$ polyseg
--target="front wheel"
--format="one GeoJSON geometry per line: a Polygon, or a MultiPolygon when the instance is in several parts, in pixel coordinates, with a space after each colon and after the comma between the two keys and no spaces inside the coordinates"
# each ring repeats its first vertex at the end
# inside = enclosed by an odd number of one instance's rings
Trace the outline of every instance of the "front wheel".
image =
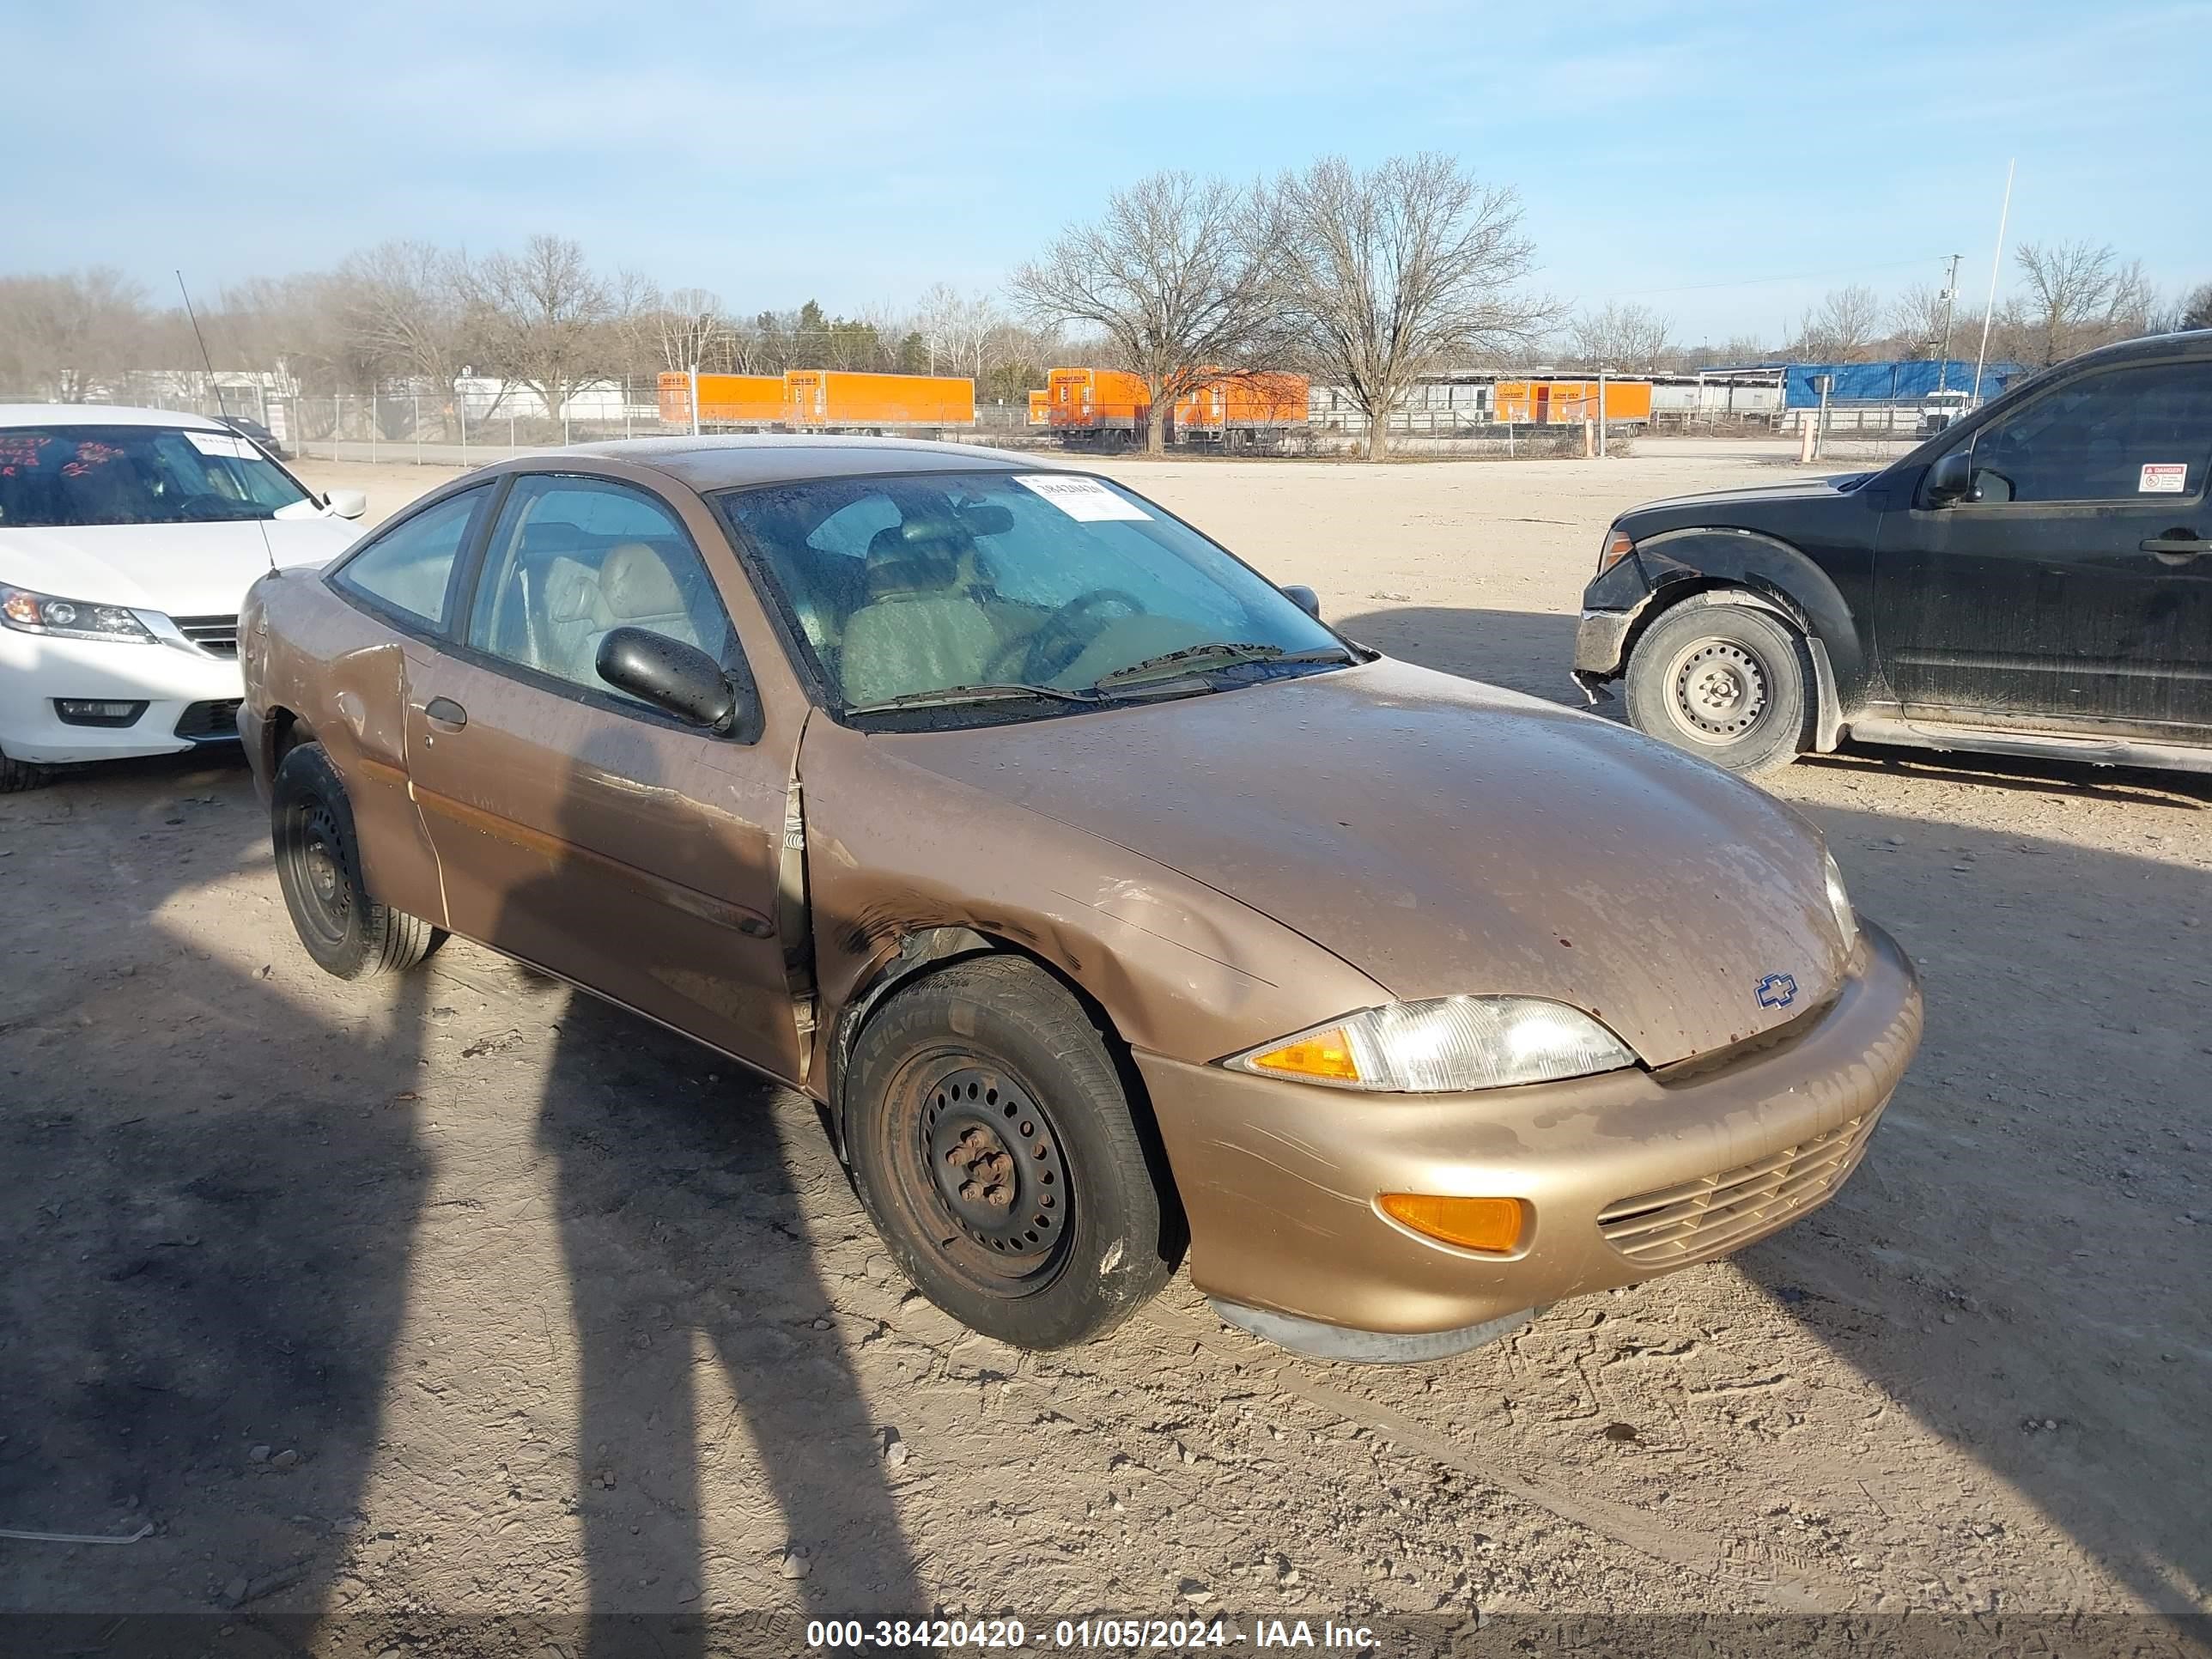
{"type": "Polygon", "coordinates": [[[1102,1036],[1072,994],[1033,963],[1006,956],[958,962],[894,994],[861,1030],[848,1072],[847,1136],[857,1190],[889,1249],[911,1281],[933,1302],[972,1329],[1024,1348],[1050,1349],[1085,1341],[1113,1328],[1160,1289],[1174,1267],[1172,1200],[1164,1200],[1121,1077],[1102,1036]]]}
{"type": "Polygon", "coordinates": [[[0,751],[0,794],[21,792],[39,787],[50,781],[51,774],[47,768],[16,760],[0,751]]]}
{"type": "Polygon", "coordinates": [[[1626,706],[1631,723],[1647,734],[1739,773],[1757,773],[1786,765],[1808,747],[1812,704],[1809,651],[1801,635],[1782,618],[1747,604],[1692,599],[1658,619],[1640,638],[1631,654],[1626,676],[1626,706]]]}
{"type": "Polygon", "coordinates": [[[445,940],[446,934],[426,921],[375,901],[363,882],[355,823],[345,787],[320,744],[307,743],[289,750],[279,764],[272,783],[272,842],[279,884],[300,940],[320,967],[337,978],[348,980],[404,970],[421,963],[445,940]]]}

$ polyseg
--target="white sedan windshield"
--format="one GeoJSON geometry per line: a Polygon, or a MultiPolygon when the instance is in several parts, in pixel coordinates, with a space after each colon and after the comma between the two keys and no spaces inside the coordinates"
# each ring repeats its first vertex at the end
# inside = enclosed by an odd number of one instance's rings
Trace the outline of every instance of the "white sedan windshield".
{"type": "Polygon", "coordinates": [[[311,498],[287,473],[245,440],[228,432],[137,425],[0,428],[0,529],[267,520],[311,498]]]}

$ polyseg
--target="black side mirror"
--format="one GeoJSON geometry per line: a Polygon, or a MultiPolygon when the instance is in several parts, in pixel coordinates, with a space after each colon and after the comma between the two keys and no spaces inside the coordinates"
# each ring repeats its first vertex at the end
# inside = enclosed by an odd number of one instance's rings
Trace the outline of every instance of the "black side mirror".
{"type": "Polygon", "coordinates": [[[1298,608],[1317,622],[1321,620],[1321,604],[1317,594],[1312,587],[1302,585],[1288,585],[1280,589],[1298,608]]]}
{"type": "Polygon", "coordinates": [[[1941,506],[1971,498],[1973,493],[1971,450],[1959,447],[1945,453],[1933,464],[1926,476],[1924,495],[1929,506],[1941,506]]]}
{"type": "Polygon", "coordinates": [[[596,669],[601,679],[689,723],[746,740],[757,737],[762,719],[757,696],[750,685],[738,683],[707,653],[695,647],[642,629],[620,626],[604,635],[596,656],[596,669]]]}

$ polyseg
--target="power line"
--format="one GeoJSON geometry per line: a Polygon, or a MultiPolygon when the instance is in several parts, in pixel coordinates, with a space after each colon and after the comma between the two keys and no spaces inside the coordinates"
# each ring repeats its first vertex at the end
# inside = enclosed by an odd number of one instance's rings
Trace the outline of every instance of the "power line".
{"type": "Polygon", "coordinates": [[[1607,300],[1744,288],[1833,276],[1858,275],[1922,266],[1931,260],[1945,258],[1948,255],[1930,255],[1875,265],[1863,265],[1732,281],[1615,292],[1596,297],[1607,300]]]}

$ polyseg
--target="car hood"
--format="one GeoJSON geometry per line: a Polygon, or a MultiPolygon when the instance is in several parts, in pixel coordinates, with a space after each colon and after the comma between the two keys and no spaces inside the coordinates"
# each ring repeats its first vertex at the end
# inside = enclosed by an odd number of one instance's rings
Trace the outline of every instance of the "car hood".
{"type": "MultiPolygon", "coordinates": [[[[1644,503],[1620,515],[1616,521],[1634,534],[1646,520],[1676,520],[1704,525],[1727,523],[1729,514],[1738,508],[1778,503],[1814,502],[1840,498],[1872,475],[1863,471],[1759,486],[1698,493],[1644,503]]],[[[1655,526],[1658,528],[1673,527],[1668,523],[1655,526]]]]}
{"type": "Polygon", "coordinates": [[[1506,690],[1383,659],[1364,666],[1191,698],[964,731],[883,737],[902,760],[1075,826],[1203,883],[1305,935],[1404,1000],[1483,993],[1548,997],[1593,1012],[1654,1066],[1723,1048],[1793,1018],[1832,995],[1845,968],[1845,948],[1826,897],[1822,842],[1815,829],[1752,786],[1615,724],[1506,690]]]}
{"type": "Polygon", "coordinates": [[[190,616],[234,614],[252,582],[272,566],[321,565],[342,552],[362,532],[350,521],[321,516],[288,520],[0,529],[0,580],[61,598],[190,616]]]}

